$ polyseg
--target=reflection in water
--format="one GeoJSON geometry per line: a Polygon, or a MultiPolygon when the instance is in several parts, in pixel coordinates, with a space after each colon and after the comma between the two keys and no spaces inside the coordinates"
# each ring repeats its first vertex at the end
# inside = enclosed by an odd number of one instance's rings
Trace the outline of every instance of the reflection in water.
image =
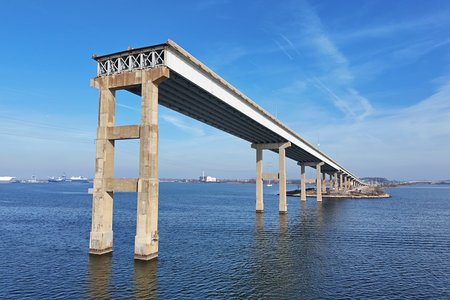
{"type": "Polygon", "coordinates": [[[110,283],[111,277],[111,272],[112,252],[107,254],[99,255],[89,255],[89,295],[91,299],[111,299],[110,283]]]}
{"type": "Polygon", "coordinates": [[[157,299],[157,258],[149,261],[143,261],[135,260],[134,265],[134,294],[136,299],[157,299]]]}
{"type": "Polygon", "coordinates": [[[305,201],[300,201],[300,213],[299,211],[300,218],[300,222],[304,222],[306,219],[308,215],[307,212],[307,202],[305,201]]]}
{"type": "Polygon", "coordinates": [[[279,229],[280,237],[285,237],[287,234],[288,229],[287,224],[287,214],[279,214],[279,229]]]}
{"type": "Polygon", "coordinates": [[[316,216],[317,224],[319,227],[320,229],[324,224],[324,205],[322,201],[320,201],[316,203],[316,216]]]}
{"type": "Polygon", "coordinates": [[[264,229],[264,214],[262,213],[256,213],[256,233],[262,233],[264,229]]]}

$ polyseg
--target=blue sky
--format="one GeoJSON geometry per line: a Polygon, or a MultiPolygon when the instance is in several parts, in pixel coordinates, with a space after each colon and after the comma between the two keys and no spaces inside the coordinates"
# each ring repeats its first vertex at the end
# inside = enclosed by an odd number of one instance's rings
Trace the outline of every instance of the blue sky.
{"type": "MultiPolygon", "coordinates": [[[[37,177],[57,176],[61,174],[93,176],[98,97],[98,91],[89,86],[89,78],[95,76],[96,66],[91,56],[159,43],[172,39],[291,128],[331,156],[357,176],[381,176],[396,179],[449,179],[450,172],[450,1],[229,1],[134,1],[125,4],[121,1],[32,1],[18,0],[3,3],[0,24],[0,51],[2,58],[0,77],[0,176],[37,177]]],[[[195,178],[203,172],[221,178],[252,178],[255,172],[255,154],[248,143],[160,106],[160,177],[195,178]]],[[[116,154],[116,177],[137,177],[138,141],[118,141],[116,154]]],[[[139,98],[121,91],[117,98],[117,124],[133,124],[139,121],[139,98]]],[[[272,172],[276,170],[276,156],[268,152],[264,167],[272,172]]],[[[288,178],[297,178],[299,171],[294,161],[287,161],[288,178]]]]}

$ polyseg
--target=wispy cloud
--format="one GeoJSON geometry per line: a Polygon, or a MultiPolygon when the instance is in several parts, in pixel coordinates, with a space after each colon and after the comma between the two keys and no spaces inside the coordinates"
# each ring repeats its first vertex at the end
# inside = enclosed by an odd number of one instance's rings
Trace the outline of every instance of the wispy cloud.
{"type": "Polygon", "coordinates": [[[294,52],[296,52],[296,54],[301,55],[301,54],[297,48],[292,41],[285,36],[286,35],[280,34],[281,38],[287,43],[294,52]]]}
{"type": "Polygon", "coordinates": [[[373,118],[364,119],[357,123],[346,123],[338,122],[331,124],[324,124],[316,123],[308,128],[303,128],[306,136],[314,136],[320,131],[322,149],[326,152],[331,152],[335,158],[350,169],[361,175],[379,175],[395,177],[403,176],[404,179],[423,179],[427,177],[434,179],[440,179],[449,177],[447,171],[450,167],[450,160],[448,159],[450,134],[450,95],[450,80],[446,80],[431,96],[427,97],[418,103],[405,108],[387,112],[373,118]],[[431,175],[428,170],[435,170],[431,175]],[[366,161],[370,156],[370,164],[366,161]]]}
{"type": "Polygon", "coordinates": [[[291,60],[293,60],[293,58],[288,52],[284,46],[277,41],[275,40],[273,40],[274,42],[283,53],[291,60]]]}
{"type": "Polygon", "coordinates": [[[427,14],[421,17],[416,17],[403,20],[388,22],[378,22],[371,26],[365,26],[358,28],[352,27],[351,31],[341,31],[335,36],[341,42],[361,41],[361,39],[368,38],[386,38],[396,36],[401,32],[406,32],[410,31],[419,32],[426,30],[439,28],[447,26],[450,22],[449,15],[450,11],[447,9],[431,14],[427,14]]]}
{"type": "Polygon", "coordinates": [[[280,38],[276,39],[272,39],[272,40],[277,46],[279,50],[283,53],[291,60],[293,60],[295,55],[297,55],[298,56],[302,54],[300,52],[293,42],[286,36],[282,34],[278,34],[280,38]]]}
{"type": "Polygon", "coordinates": [[[140,112],[140,109],[138,108],[123,104],[122,103],[116,102],[116,105],[120,107],[126,108],[126,109],[138,112],[140,112]]]}
{"type": "Polygon", "coordinates": [[[356,90],[352,88],[348,88],[344,98],[338,95],[317,78],[313,77],[311,81],[314,86],[325,93],[332,100],[334,105],[345,114],[355,120],[358,121],[364,120],[367,117],[373,113],[373,108],[368,99],[360,95],[356,90]]]}
{"type": "MultiPolygon", "coordinates": [[[[354,85],[354,76],[351,71],[347,57],[343,54],[325,30],[320,18],[314,10],[306,1],[302,1],[299,9],[293,10],[296,20],[289,26],[298,29],[297,34],[291,33],[292,37],[288,39],[287,35],[280,35],[285,45],[275,41],[280,48],[289,58],[293,59],[293,53],[300,54],[299,48],[304,49],[302,57],[304,62],[306,55],[314,58],[307,63],[315,65],[314,75],[309,75],[304,72],[300,75],[303,81],[307,80],[312,84],[308,85],[317,89],[337,108],[350,120],[360,121],[370,116],[374,111],[373,107],[370,101],[359,92],[354,85]],[[288,47],[292,53],[288,53],[288,47]]],[[[291,90],[296,88],[300,79],[301,78],[297,78],[289,85],[280,89],[280,91],[291,90]]]]}
{"type": "Polygon", "coordinates": [[[180,129],[189,134],[197,137],[206,135],[203,129],[198,127],[194,127],[186,124],[182,119],[178,117],[173,115],[168,115],[166,114],[161,116],[162,119],[174,126],[180,129]]]}

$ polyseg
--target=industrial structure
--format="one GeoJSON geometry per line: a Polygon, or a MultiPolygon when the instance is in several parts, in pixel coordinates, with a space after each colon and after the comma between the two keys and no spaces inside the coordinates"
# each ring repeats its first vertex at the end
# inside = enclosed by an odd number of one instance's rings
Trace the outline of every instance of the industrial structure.
{"type": "Polygon", "coordinates": [[[328,189],[347,189],[364,184],[359,179],[335,161],[302,138],[208,68],[171,40],[163,44],[94,57],[97,62],[97,76],[91,80],[91,85],[99,90],[99,113],[96,146],[96,164],[93,191],[92,224],[90,236],[90,254],[104,254],[112,251],[113,241],[112,221],[114,192],[137,192],[137,220],[135,242],[135,259],[150,260],[158,256],[158,104],[160,104],[250,142],[256,153],[256,212],[264,212],[263,191],[263,179],[279,179],[279,213],[287,213],[285,158],[289,158],[297,162],[300,168],[301,186],[301,200],[306,200],[306,184],[305,167],[311,167],[316,169],[316,179],[317,201],[322,201],[322,192],[328,189]],[[140,139],[140,148],[139,179],[122,179],[114,178],[114,152],[115,140],[140,139]],[[115,126],[115,94],[116,90],[126,90],[141,97],[141,123],[127,126],[115,126]],[[279,154],[279,171],[275,173],[263,173],[263,150],[269,150],[279,154]],[[325,174],[329,174],[329,181],[325,180],[325,174]]]}

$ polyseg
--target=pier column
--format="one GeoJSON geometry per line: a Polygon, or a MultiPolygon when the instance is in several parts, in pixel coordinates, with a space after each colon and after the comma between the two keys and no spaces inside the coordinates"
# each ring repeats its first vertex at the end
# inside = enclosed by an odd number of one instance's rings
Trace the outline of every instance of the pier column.
{"type": "Polygon", "coordinates": [[[338,189],[338,173],[336,173],[338,172],[334,173],[333,178],[333,182],[334,190],[337,191],[338,189]]]}
{"type": "Polygon", "coordinates": [[[92,218],[90,237],[89,253],[94,254],[104,254],[112,251],[113,241],[112,221],[113,215],[113,192],[106,191],[106,181],[113,177],[114,169],[114,140],[108,140],[106,132],[107,127],[114,126],[115,110],[115,91],[110,89],[108,84],[109,82],[105,80],[100,82],[98,87],[100,91],[98,124],[96,144],[96,152],[95,175],[93,187],[92,218]]]}
{"type": "Polygon", "coordinates": [[[321,170],[321,166],[325,164],[322,162],[316,164],[316,195],[317,201],[322,201],[322,193],[321,170]]]}
{"type": "Polygon", "coordinates": [[[329,186],[329,190],[330,192],[333,188],[333,181],[332,174],[328,174],[329,176],[329,182],[328,184],[329,186]]]}
{"type": "Polygon", "coordinates": [[[326,193],[327,189],[327,185],[326,187],[327,184],[326,179],[326,173],[322,173],[323,182],[322,187],[322,193],[326,193]]]}
{"type": "Polygon", "coordinates": [[[279,153],[279,213],[284,214],[282,213],[287,213],[287,205],[286,184],[286,176],[285,155],[285,148],[290,147],[290,142],[289,144],[285,144],[279,147],[278,151],[279,153]]]}
{"type": "Polygon", "coordinates": [[[261,148],[256,148],[256,212],[262,213],[264,211],[263,194],[263,149],[261,148]]]}
{"type": "Polygon", "coordinates": [[[339,175],[339,189],[340,191],[344,190],[343,181],[343,176],[344,176],[341,172],[339,175]]]}
{"type": "Polygon", "coordinates": [[[301,164],[301,178],[300,183],[301,195],[301,199],[302,201],[306,201],[306,182],[305,165],[303,164],[301,164]]]}
{"type": "Polygon", "coordinates": [[[158,169],[158,136],[159,132],[158,127],[158,84],[167,78],[169,74],[160,74],[156,73],[143,73],[141,93],[141,115],[139,175],[137,191],[138,196],[137,211],[137,217],[135,243],[135,254],[133,258],[143,260],[150,260],[158,256],[158,242],[159,238],[158,229],[158,200],[159,192],[158,169]]]}

